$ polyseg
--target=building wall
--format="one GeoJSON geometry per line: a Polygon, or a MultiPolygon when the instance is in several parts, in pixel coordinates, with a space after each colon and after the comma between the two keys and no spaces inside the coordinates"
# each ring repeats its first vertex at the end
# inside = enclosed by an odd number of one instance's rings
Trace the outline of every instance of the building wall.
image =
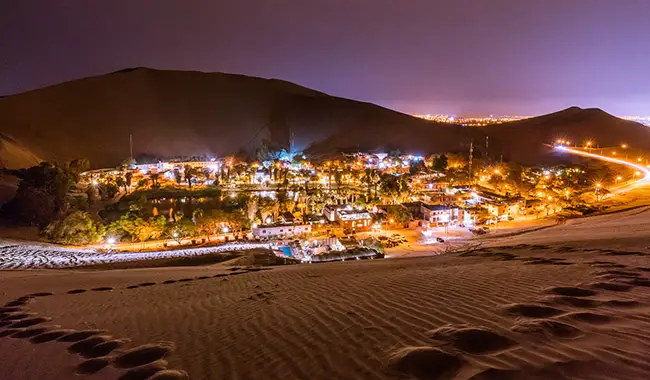
{"type": "Polygon", "coordinates": [[[363,231],[369,230],[372,224],[372,219],[360,219],[358,220],[340,220],[340,223],[344,230],[348,230],[363,231]]]}
{"type": "Polygon", "coordinates": [[[291,236],[298,235],[311,232],[311,225],[290,225],[285,226],[260,226],[253,229],[253,235],[257,237],[284,236],[291,236]]]}

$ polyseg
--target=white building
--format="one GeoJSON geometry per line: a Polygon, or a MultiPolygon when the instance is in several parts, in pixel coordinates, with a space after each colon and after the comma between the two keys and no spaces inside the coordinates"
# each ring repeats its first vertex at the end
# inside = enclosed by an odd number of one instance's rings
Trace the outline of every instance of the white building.
{"type": "Polygon", "coordinates": [[[311,232],[311,225],[307,224],[308,225],[263,225],[253,228],[253,235],[256,237],[285,237],[298,235],[311,232]]]}

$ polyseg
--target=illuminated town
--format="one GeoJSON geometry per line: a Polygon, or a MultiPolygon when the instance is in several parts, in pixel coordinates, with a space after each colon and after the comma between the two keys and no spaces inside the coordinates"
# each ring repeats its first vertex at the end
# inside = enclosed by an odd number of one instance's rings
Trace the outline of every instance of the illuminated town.
{"type": "MultiPolygon", "coordinates": [[[[484,126],[527,119],[532,117],[530,116],[496,116],[492,115],[483,117],[465,117],[443,114],[414,114],[412,116],[431,121],[469,126],[484,126]]],[[[621,119],[632,121],[648,126],[650,126],[650,116],[622,116],[621,119]]]]}
{"type": "Polygon", "coordinates": [[[418,244],[429,249],[443,248],[447,241],[464,240],[502,228],[543,221],[549,218],[564,218],[596,212],[607,199],[647,178],[647,160],[641,156],[627,161],[624,156],[634,154],[626,143],[615,149],[596,148],[596,142],[590,141],[579,147],[568,140],[560,139],[552,143],[557,150],[569,155],[590,155],[610,165],[594,166],[577,165],[571,166],[526,167],[489,158],[457,154],[436,154],[424,156],[398,153],[363,153],[345,154],[325,160],[313,160],[302,154],[291,154],[283,150],[250,160],[233,156],[166,160],[147,163],[129,162],[117,168],[83,171],[71,194],[74,198],[86,196],[91,207],[98,207],[105,224],[96,229],[101,232],[86,240],[69,241],[59,229],[83,215],[77,213],[55,222],[44,231],[53,242],[87,244],[103,250],[166,249],[240,242],[256,242],[270,245],[280,257],[305,262],[337,260],[346,252],[345,257],[383,257],[390,254],[392,248],[405,244],[418,244]]]}

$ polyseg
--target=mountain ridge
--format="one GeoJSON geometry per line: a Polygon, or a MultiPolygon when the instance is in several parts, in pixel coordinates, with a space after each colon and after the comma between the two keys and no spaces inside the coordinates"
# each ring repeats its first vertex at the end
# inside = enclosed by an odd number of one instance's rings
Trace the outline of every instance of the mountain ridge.
{"type": "Polygon", "coordinates": [[[293,146],[314,155],[329,155],[344,151],[400,150],[409,153],[467,152],[472,142],[476,150],[484,149],[485,136],[490,136],[490,155],[530,165],[559,162],[563,159],[543,145],[562,137],[578,142],[591,139],[601,144],[619,145],[622,139],[650,151],[650,129],[637,123],[616,118],[600,109],[572,107],[553,113],[516,121],[482,127],[468,127],[424,120],[374,104],[334,96],[286,81],[235,74],[137,68],[128,68],[103,75],[83,78],[13,95],[0,99],[0,126],[2,134],[12,139],[11,143],[30,151],[26,163],[36,156],[49,161],[63,162],[78,158],[89,158],[93,167],[113,167],[129,157],[129,136],[133,135],[134,153],[162,157],[232,154],[243,148],[251,154],[260,146],[267,143],[277,148],[293,146]]]}

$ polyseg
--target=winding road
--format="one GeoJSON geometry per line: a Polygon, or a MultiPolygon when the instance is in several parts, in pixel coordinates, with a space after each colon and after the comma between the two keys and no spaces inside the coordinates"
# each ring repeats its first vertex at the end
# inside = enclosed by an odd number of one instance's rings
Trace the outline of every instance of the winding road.
{"type": "Polygon", "coordinates": [[[592,158],[608,162],[627,166],[632,169],[641,173],[641,176],[637,179],[633,181],[629,181],[617,187],[610,189],[610,193],[622,193],[646,184],[650,181],[650,170],[644,166],[621,159],[606,156],[593,153],[580,149],[572,148],[562,145],[555,145],[556,150],[584,157],[592,158]]]}

